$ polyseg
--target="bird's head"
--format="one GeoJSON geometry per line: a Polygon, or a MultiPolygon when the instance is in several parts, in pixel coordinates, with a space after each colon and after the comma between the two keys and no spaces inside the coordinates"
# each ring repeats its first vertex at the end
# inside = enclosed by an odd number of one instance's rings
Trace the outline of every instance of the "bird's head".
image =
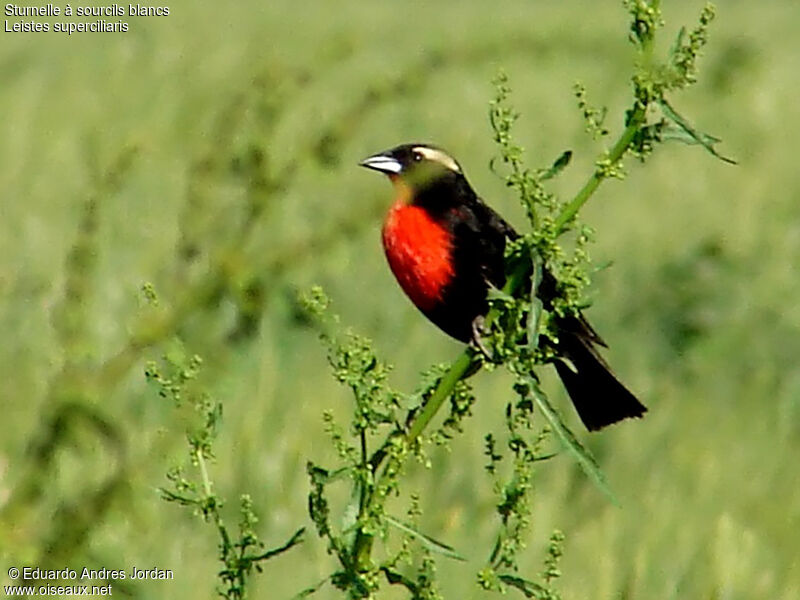
{"type": "Polygon", "coordinates": [[[360,165],[386,174],[395,184],[409,189],[415,193],[423,192],[433,187],[463,180],[463,174],[461,168],[455,159],[442,149],[428,144],[405,144],[373,155],[363,160],[360,165]]]}

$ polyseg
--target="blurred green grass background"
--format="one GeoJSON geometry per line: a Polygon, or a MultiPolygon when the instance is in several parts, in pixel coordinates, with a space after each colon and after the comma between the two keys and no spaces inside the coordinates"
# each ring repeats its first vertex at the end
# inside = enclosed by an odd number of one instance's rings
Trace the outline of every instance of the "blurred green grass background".
{"type": "MultiPolygon", "coordinates": [[[[329,376],[322,347],[294,313],[294,290],[322,283],[345,323],[374,340],[381,354],[396,366],[392,382],[410,391],[422,367],[454,357],[460,348],[418,315],[391,278],[379,245],[380,215],[391,198],[387,183],[354,165],[367,154],[406,141],[438,142],[459,158],[475,188],[495,207],[521,226],[522,210],[487,165],[494,151],[486,116],[492,77],[500,66],[508,72],[521,118],[515,131],[532,164],[545,165],[569,147],[575,158],[556,188],[573,194],[589,172],[598,148],[585,136],[570,88],[577,78],[587,85],[591,102],[608,106],[611,131],[618,132],[627,99],[632,56],[624,10],[615,2],[399,3],[247,2],[173,6],[169,18],[130,18],[128,34],[1,34],[0,39],[0,326],[4,341],[0,348],[0,511],[28,475],[30,446],[53,411],[51,381],[65,360],[56,322],[65,284],[67,256],[78,235],[82,206],[97,191],[96,176],[127,146],[138,150],[118,189],[97,195],[96,267],[88,276],[83,367],[101,364],[122,347],[141,309],[139,287],[151,280],[167,305],[181,289],[169,272],[184,220],[194,219],[203,244],[231,234],[230,217],[247,193],[236,167],[249,156],[260,156],[256,171],[286,173],[241,250],[265,279],[255,333],[232,342],[228,335],[237,312],[231,302],[197,311],[179,329],[190,350],[205,357],[204,381],[226,407],[213,477],[231,506],[242,491],[253,495],[266,545],[277,545],[307,521],[305,461],[331,464],[334,454],[321,426],[324,408],[346,416],[351,398],[329,376]],[[193,211],[184,204],[199,193],[207,204],[193,211]]],[[[796,166],[799,15],[792,0],[763,3],[721,1],[697,87],[675,98],[674,105],[703,129],[724,138],[723,152],[740,160],[733,168],[690,146],[664,145],[644,168],[632,163],[626,181],[605,183],[583,214],[598,232],[593,259],[614,264],[597,274],[590,317],[611,345],[608,360],[651,409],[645,421],[624,423],[598,435],[581,435],[597,456],[623,506],[613,507],[564,455],[544,465],[537,474],[533,526],[523,568],[536,573],[549,532],[557,526],[567,534],[561,585],[565,598],[730,599],[800,597],[800,483],[795,459],[800,451],[800,280],[792,274],[800,253],[800,172],[796,166]]],[[[78,432],[57,452],[38,498],[0,519],[2,566],[42,559],[63,566],[172,568],[177,580],[130,585],[122,591],[140,599],[211,597],[216,575],[215,536],[186,512],[159,499],[156,489],[185,450],[181,422],[144,382],[143,363],[158,354],[148,349],[114,386],[88,398],[122,433],[132,468],[83,536],[72,539],[54,527],[110,469],[102,443],[78,432]]],[[[510,383],[499,373],[475,377],[479,401],[463,435],[447,450],[433,454],[434,469],[411,468],[409,487],[422,493],[425,529],[468,555],[468,565],[438,561],[443,590],[447,598],[479,597],[473,576],[487,558],[496,528],[491,488],[482,468],[482,436],[500,425],[510,383]]],[[[312,533],[308,543],[266,564],[252,587],[255,598],[286,598],[332,571],[333,561],[312,533]]],[[[667,28],[659,40],[666,49],[680,24],[693,24],[700,3],[664,2],[667,28]]],[[[545,381],[576,430],[582,431],[556,381],[545,381]]]]}

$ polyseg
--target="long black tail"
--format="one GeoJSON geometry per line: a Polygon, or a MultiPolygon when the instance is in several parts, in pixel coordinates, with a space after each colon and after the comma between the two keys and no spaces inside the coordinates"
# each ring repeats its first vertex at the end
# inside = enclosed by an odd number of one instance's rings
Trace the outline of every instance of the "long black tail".
{"type": "Polygon", "coordinates": [[[558,351],[567,360],[555,362],[556,369],[581,419],[588,430],[595,431],[624,419],[634,417],[642,417],[647,409],[615,376],[597,350],[596,345],[605,345],[603,341],[582,316],[578,318],[569,318],[560,323],[558,351]]]}

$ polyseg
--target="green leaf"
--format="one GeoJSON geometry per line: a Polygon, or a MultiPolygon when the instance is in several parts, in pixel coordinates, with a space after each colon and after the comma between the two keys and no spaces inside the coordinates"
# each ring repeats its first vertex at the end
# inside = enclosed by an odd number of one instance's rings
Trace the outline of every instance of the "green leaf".
{"type": "Polygon", "coordinates": [[[327,485],[333,482],[348,476],[352,470],[351,466],[342,467],[333,471],[332,472],[314,465],[310,465],[310,472],[314,483],[323,485],[327,485]]]}
{"type": "Polygon", "coordinates": [[[533,461],[537,462],[546,461],[558,456],[558,453],[551,453],[543,455],[533,457],[533,461]]]}
{"type": "Polygon", "coordinates": [[[292,600],[301,600],[310,596],[314,594],[321,589],[323,585],[333,578],[336,574],[334,573],[315,584],[303,590],[299,593],[292,597],[292,600]]]}
{"type": "Polygon", "coordinates": [[[413,527],[388,515],[384,515],[387,522],[414,538],[418,539],[426,547],[432,551],[450,558],[465,562],[467,560],[453,548],[419,531],[413,527]]]}
{"type": "Polygon", "coordinates": [[[384,574],[388,582],[393,585],[401,585],[405,587],[414,594],[417,594],[419,589],[415,582],[398,572],[392,570],[386,566],[382,566],[381,570],[384,574]]]}
{"type": "Polygon", "coordinates": [[[342,535],[347,545],[350,545],[355,537],[360,509],[361,489],[361,483],[356,483],[352,488],[349,500],[343,511],[341,527],[342,535]]]}
{"type": "Polygon", "coordinates": [[[491,285],[489,285],[487,291],[487,300],[497,300],[509,303],[514,301],[514,297],[510,294],[508,294],[502,290],[491,285]]]}
{"type": "Polygon", "coordinates": [[[700,144],[710,153],[721,160],[730,164],[737,164],[735,160],[729,158],[722,155],[715,149],[714,145],[720,142],[720,139],[705,133],[698,130],[686,119],[675,111],[667,101],[662,98],[659,103],[665,116],[672,121],[678,126],[679,130],[667,130],[662,133],[662,137],[666,139],[673,139],[691,144],[700,144]]]}
{"type": "MultiPolygon", "coordinates": [[[[660,134],[662,140],[674,140],[689,145],[699,145],[700,143],[696,138],[682,127],[677,125],[673,122],[670,122],[665,119],[662,123],[660,134]]],[[[709,134],[705,134],[709,142],[718,143],[722,140],[709,134]]]]}
{"type": "Polygon", "coordinates": [[[532,273],[531,278],[531,293],[530,295],[531,307],[528,317],[527,327],[528,343],[529,348],[532,352],[538,347],[540,323],[543,309],[543,304],[541,300],[538,296],[538,292],[542,277],[543,271],[543,266],[541,257],[535,248],[531,248],[532,273]]]}
{"type": "Polygon", "coordinates": [[[253,562],[258,561],[267,560],[285,552],[304,541],[305,527],[298,529],[288,541],[281,546],[270,550],[262,554],[252,558],[253,562]]]}
{"type": "Polygon", "coordinates": [[[552,178],[558,175],[569,163],[572,156],[572,150],[567,150],[561,154],[551,167],[540,174],[540,180],[544,181],[552,178]]]}
{"type": "Polygon", "coordinates": [[[502,545],[503,536],[499,534],[496,539],[496,541],[489,559],[489,564],[494,565],[502,545]]]}
{"type": "Polygon", "coordinates": [[[548,597],[548,590],[539,584],[523,578],[506,574],[501,574],[497,577],[504,583],[518,589],[528,598],[535,598],[548,597]]]}
{"type": "Polygon", "coordinates": [[[539,387],[538,383],[533,377],[529,377],[528,381],[535,400],[540,409],[563,445],[573,455],[584,472],[589,478],[615,505],[619,506],[619,503],[609,486],[597,462],[588,450],[579,441],[565,424],[556,410],[551,404],[539,387]]]}
{"type": "Polygon", "coordinates": [[[679,31],[674,42],[670,49],[669,54],[670,57],[674,57],[683,45],[683,41],[686,33],[686,27],[682,26],[679,31]]]}

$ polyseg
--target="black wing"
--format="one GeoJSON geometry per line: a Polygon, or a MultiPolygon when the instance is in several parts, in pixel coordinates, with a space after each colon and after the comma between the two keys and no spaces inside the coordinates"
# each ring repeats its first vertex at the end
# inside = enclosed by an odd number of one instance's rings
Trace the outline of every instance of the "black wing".
{"type": "Polygon", "coordinates": [[[450,212],[450,225],[456,245],[455,256],[458,271],[465,274],[471,272],[492,285],[499,288],[505,284],[504,258],[506,239],[517,237],[516,233],[506,221],[486,204],[476,198],[473,202],[463,204],[450,212]]]}

